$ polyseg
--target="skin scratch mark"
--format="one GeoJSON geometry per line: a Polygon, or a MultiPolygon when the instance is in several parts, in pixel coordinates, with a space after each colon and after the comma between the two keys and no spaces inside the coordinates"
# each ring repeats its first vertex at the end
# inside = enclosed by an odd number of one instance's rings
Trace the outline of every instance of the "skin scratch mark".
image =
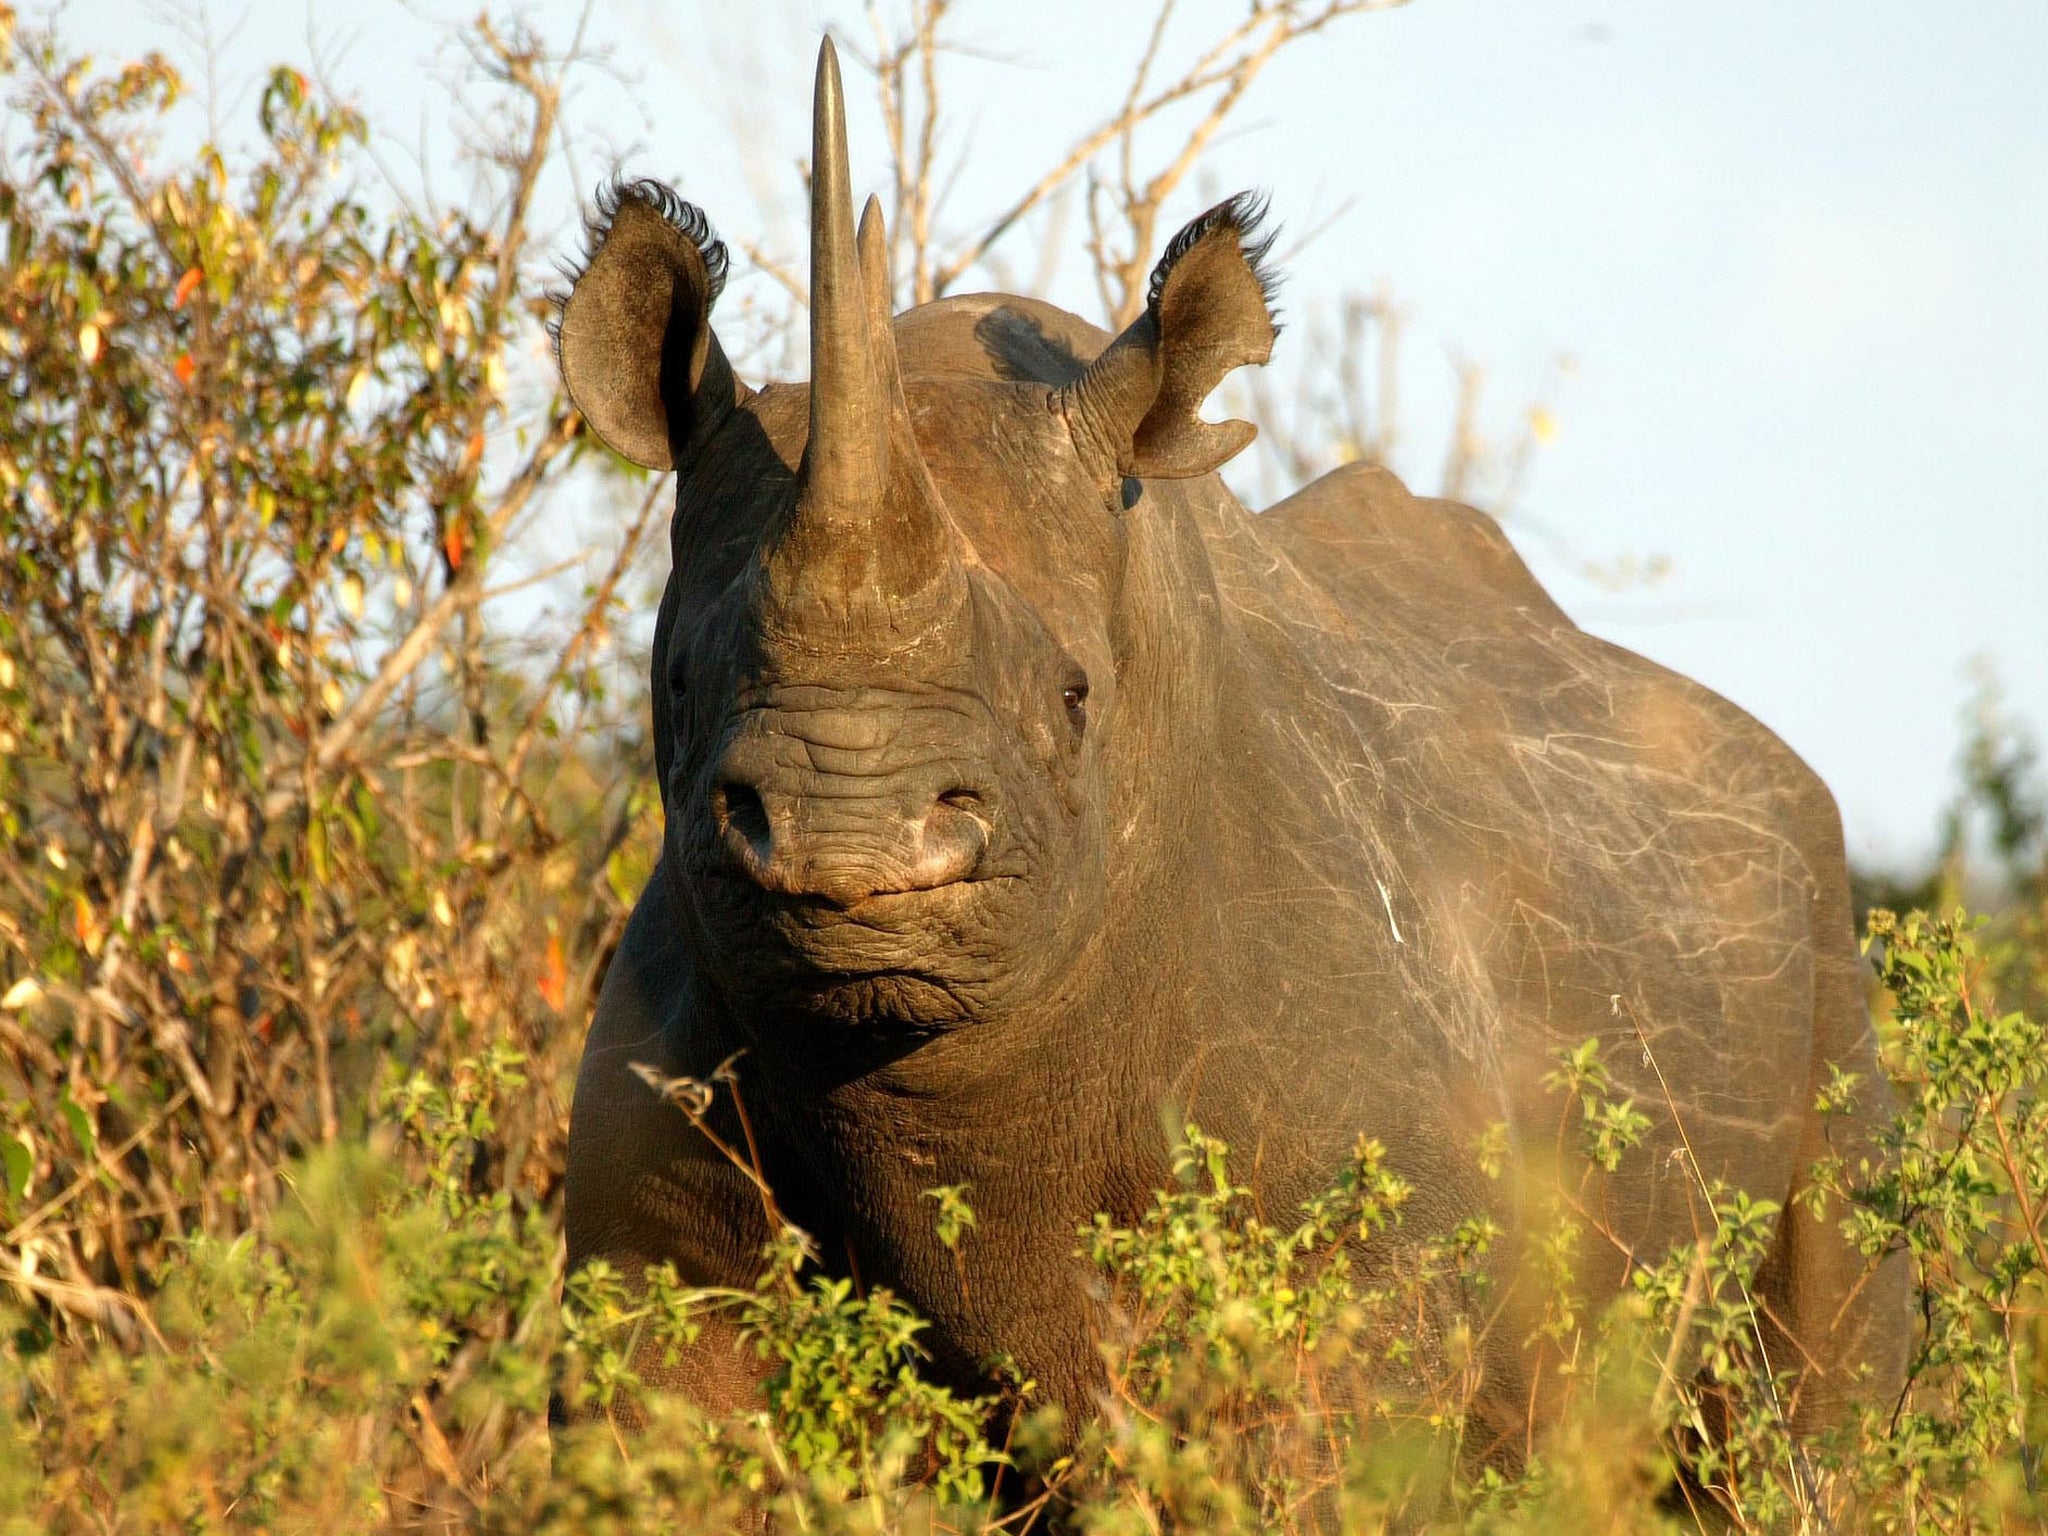
{"type": "Polygon", "coordinates": [[[1405,944],[1393,911],[1389,890],[1384,881],[1376,878],[1375,882],[1387,915],[1393,938],[1397,944],[1405,944]]]}

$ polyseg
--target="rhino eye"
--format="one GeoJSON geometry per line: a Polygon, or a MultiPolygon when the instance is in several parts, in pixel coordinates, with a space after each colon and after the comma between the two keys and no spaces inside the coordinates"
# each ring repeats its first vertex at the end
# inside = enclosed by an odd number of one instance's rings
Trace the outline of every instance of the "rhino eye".
{"type": "Polygon", "coordinates": [[[1068,682],[1063,689],[1062,698],[1065,707],[1076,726],[1083,722],[1085,704],[1089,691],[1088,685],[1085,678],[1078,678],[1068,682]]]}

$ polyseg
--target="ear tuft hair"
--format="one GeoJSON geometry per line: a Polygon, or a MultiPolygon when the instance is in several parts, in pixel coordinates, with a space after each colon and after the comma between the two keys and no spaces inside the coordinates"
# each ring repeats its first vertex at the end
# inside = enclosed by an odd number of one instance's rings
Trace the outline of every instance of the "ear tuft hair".
{"type": "Polygon", "coordinates": [[[749,392],[732,374],[708,320],[729,272],[729,255],[703,211],[657,180],[614,177],[598,190],[594,209],[585,219],[587,247],[580,263],[566,271],[568,290],[554,295],[552,338],[564,385],[589,427],[615,452],[648,468],[668,469],[713,431],[749,392]]]}
{"type": "Polygon", "coordinates": [[[1265,228],[1270,203],[1266,194],[1246,189],[1207,211],[1180,230],[1169,243],[1150,275],[1147,296],[1147,310],[1157,321],[1159,302],[1171,271],[1191,249],[1217,230],[1226,229],[1237,239],[1243,258],[1258,286],[1276,333],[1280,327],[1276,298],[1283,276],[1268,264],[1280,227],[1265,228]]]}
{"type": "Polygon", "coordinates": [[[560,365],[560,319],[575,285],[589,269],[624,204],[637,203],[650,209],[695,248],[705,267],[707,282],[706,313],[718,301],[730,273],[729,248],[716,234],[707,214],[698,206],[682,198],[671,186],[651,178],[629,178],[617,171],[597,189],[592,209],[584,216],[584,250],[579,259],[557,263],[561,282],[547,290],[546,297],[554,312],[547,329],[560,365]]]}
{"type": "Polygon", "coordinates": [[[1078,447],[1107,488],[1122,479],[1184,479],[1212,473],[1252,441],[1257,429],[1243,420],[1208,421],[1201,416],[1202,405],[1226,375],[1238,367],[1268,362],[1278,331],[1271,304],[1276,281],[1265,264],[1275,237],[1261,228],[1266,204],[1253,193],[1240,193],[1194,219],[1171,239],[1151,276],[1146,308],[1058,397],[1078,447]]]}
{"type": "Polygon", "coordinates": [[[629,179],[616,174],[597,191],[594,212],[585,219],[586,257],[595,251],[625,202],[633,200],[651,208],[696,248],[704,263],[708,280],[707,309],[721,296],[730,269],[729,251],[723,241],[717,238],[707,215],[700,207],[683,199],[670,185],[648,178],[629,179]]]}

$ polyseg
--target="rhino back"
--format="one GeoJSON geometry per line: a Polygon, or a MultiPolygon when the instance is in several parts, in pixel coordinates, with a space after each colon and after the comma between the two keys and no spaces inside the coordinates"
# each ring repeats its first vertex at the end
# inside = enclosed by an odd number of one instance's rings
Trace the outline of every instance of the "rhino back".
{"type": "Polygon", "coordinates": [[[1816,868],[1840,862],[1838,821],[1826,789],[1777,737],[1713,692],[1576,629],[1536,583],[1490,520],[1464,507],[1412,498],[1385,471],[1340,471],[1258,518],[1215,502],[1210,535],[1220,589],[1239,620],[1245,689],[1263,702],[1242,764],[1257,777],[1270,876],[1263,898],[1270,920],[1329,936],[1351,956],[1379,952],[1393,996],[1366,1003],[1445,1043],[1474,1109],[1510,1122],[1528,1156],[1561,1141],[1563,1103],[1541,1085],[1552,1052],[1597,1036],[1616,1079],[1656,1128],[1614,1186],[1630,1242],[1690,1239],[1692,1188],[1660,1175],[1659,1162],[1690,1141],[1704,1173],[1777,1198],[1788,1186],[1813,1069],[1816,944],[1846,949],[1849,933],[1815,933],[1816,868]]]}
{"type": "MultiPolygon", "coordinates": [[[[1469,1004],[1465,1025],[1495,1047],[1524,1190],[1540,1189],[1545,1161],[1571,1158],[1577,1107],[1543,1088],[1547,1053],[1597,1037],[1618,1087],[1650,1118],[1649,1140],[1613,1176],[1572,1187],[1599,1192],[1576,1213],[1590,1229],[1578,1277],[1598,1288],[1621,1284],[1630,1265],[1691,1244],[1715,1222],[1707,1187],[1716,1178],[1787,1208],[1756,1286],[1769,1300],[1772,1357],[1813,1366],[1795,1416],[1809,1426],[1833,1421],[1865,1367],[1896,1388],[1905,1363],[1904,1276],[1896,1262],[1873,1273],[1828,1221],[1792,1206],[1808,1165],[1822,1155],[1882,1157],[1872,1137],[1890,1109],[1866,1002],[1869,974],[1857,951],[1839,813],[1821,780],[1767,729],[1712,691],[1576,630],[1544,595],[1493,524],[1468,508],[1414,499],[1384,473],[1354,471],[1325,479],[1258,520],[1218,515],[1216,540],[1239,600],[1262,609],[1273,675],[1301,667],[1331,756],[1352,763],[1370,824],[1361,848],[1400,864],[1409,897],[1405,951],[1430,956],[1414,995],[1469,1004]],[[1833,1065],[1861,1079],[1853,1114],[1823,1122],[1812,1106],[1833,1065]]],[[[1507,1437],[1535,1400],[1522,1355],[1503,1346],[1492,1358],[1485,1418],[1507,1437]]]]}
{"type": "Polygon", "coordinates": [[[951,375],[1058,386],[1071,382],[1108,345],[1108,334],[1067,311],[1038,300],[1002,294],[980,293],[947,297],[903,313],[894,320],[899,351],[920,376],[951,375]]]}

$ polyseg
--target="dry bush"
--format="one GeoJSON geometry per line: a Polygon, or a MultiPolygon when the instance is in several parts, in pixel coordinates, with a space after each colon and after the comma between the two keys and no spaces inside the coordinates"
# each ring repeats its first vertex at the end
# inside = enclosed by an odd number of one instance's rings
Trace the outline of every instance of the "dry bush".
{"type": "MultiPolygon", "coordinates": [[[[475,1189],[502,1192],[553,1248],[570,1068],[595,978],[648,865],[653,828],[638,709],[604,690],[603,651],[633,555],[658,524],[662,487],[635,486],[621,537],[539,666],[519,665],[484,623],[506,555],[586,451],[567,404],[519,378],[547,313],[528,236],[533,188],[556,141],[561,61],[484,23],[470,39],[482,93],[511,131],[491,165],[490,205],[421,217],[371,205],[358,190],[364,123],[288,68],[271,74],[259,99],[262,148],[246,162],[160,166],[152,145],[183,86],[160,58],[97,73],[43,34],[9,39],[10,147],[0,174],[0,371],[0,833],[0,1151],[5,1163],[0,1274],[60,1339],[140,1341],[160,1333],[150,1300],[187,1243],[265,1229],[289,1198],[295,1157],[369,1132],[388,1084],[419,1074],[448,1083],[463,1057],[517,1054],[527,1077],[468,1172],[475,1189]]],[[[502,1315],[475,1320],[482,1339],[517,1325],[502,1315]]]]}

